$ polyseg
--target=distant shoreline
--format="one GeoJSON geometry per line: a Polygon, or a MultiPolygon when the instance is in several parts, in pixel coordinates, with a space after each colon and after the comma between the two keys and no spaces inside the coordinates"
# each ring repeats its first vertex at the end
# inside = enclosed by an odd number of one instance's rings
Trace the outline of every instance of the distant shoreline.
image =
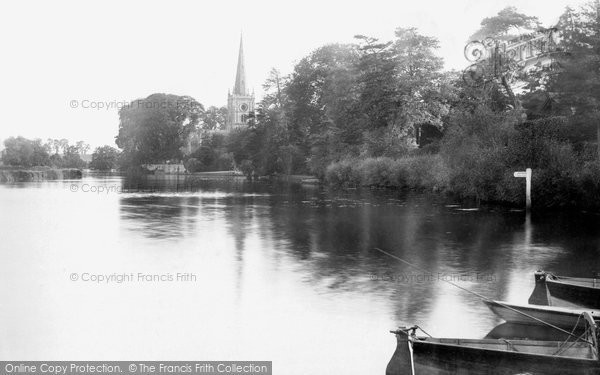
{"type": "Polygon", "coordinates": [[[0,168],[0,183],[27,182],[31,182],[51,180],[70,179],[82,179],[82,170],[73,168],[62,168],[40,167],[8,167],[4,166],[0,168]]]}

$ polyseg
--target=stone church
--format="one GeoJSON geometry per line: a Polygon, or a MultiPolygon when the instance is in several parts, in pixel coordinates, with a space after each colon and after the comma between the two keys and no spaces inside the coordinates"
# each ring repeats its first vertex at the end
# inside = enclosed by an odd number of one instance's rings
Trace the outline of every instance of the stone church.
{"type": "Polygon", "coordinates": [[[228,94],[226,131],[229,131],[238,127],[247,126],[247,121],[251,113],[254,113],[255,103],[254,91],[250,94],[246,85],[246,79],[244,61],[242,36],[240,41],[236,75],[233,92],[229,91],[228,94]]]}

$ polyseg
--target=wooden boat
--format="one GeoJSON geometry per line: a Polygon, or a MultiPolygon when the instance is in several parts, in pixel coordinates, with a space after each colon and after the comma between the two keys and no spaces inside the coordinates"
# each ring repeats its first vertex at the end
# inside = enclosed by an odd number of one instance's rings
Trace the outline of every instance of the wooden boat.
{"type": "Polygon", "coordinates": [[[600,309],[600,279],[590,278],[578,278],[559,276],[543,271],[537,271],[535,274],[536,287],[538,285],[545,286],[549,295],[548,302],[551,305],[569,307],[581,307],[591,309],[600,309]]]}
{"type": "MultiPolygon", "coordinates": [[[[525,324],[505,322],[496,326],[483,337],[485,339],[512,339],[546,341],[560,341],[573,340],[574,338],[569,334],[570,330],[566,333],[544,325],[525,324]]],[[[572,333],[578,335],[581,331],[572,333]]]]}
{"type": "Polygon", "coordinates": [[[533,374],[600,374],[600,361],[598,355],[597,335],[593,318],[587,313],[583,313],[588,323],[586,341],[546,341],[445,338],[421,337],[416,335],[417,326],[407,328],[403,327],[393,332],[397,339],[397,347],[386,369],[386,375],[455,374],[517,374],[522,373],[533,374]]]}
{"type": "MultiPolygon", "coordinates": [[[[543,325],[542,321],[559,327],[568,329],[579,328],[583,329],[585,326],[585,321],[583,318],[584,309],[576,309],[552,306],[544,306],[525,304],[521,305],[517,304],[512,304],[502,301],[487,301],[482,301],[488,306],[493,313],[507,322],[525,324],[543,325]],[[539,320],[528,317],[530,316],[539,320]]],[[[600,322],[600,312],[589,310],[588,312],[597,323],[600,322]]]]}

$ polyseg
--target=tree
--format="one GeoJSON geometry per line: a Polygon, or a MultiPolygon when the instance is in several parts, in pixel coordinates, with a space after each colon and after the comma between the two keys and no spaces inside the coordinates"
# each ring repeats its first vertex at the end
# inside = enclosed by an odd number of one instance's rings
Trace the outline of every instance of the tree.
{"type": "Polygon", "coordinates": [[[520,34],[533,31],[540,27],[540,23],[537,17],[529,16],[518,12],[517,8],[513,6],[510,6],[500,10],[496,16],[484,18],[480,24],[480,28],[470,37],[470,41],[477,40],[483,40],[487,38],[490,38],[506,40],[515,36],[515,33],[520,34]]]}
{"type": "Polygon", "coordinates": [[[344,122],[350,113],[354,93],[356,75],[354,71],[355,63],[358,56],[354,45],[331,44],[319,48],[300,61],[295,67],[286,89],[290,109],[287,113],[289,117],[290,140],[294,143],[298,143],[320,133],[326,128],[344,122]]]}
{"type": "Polygon", "coordinates": [[[390,47],[393,43],[392,41],[386,42],[381,42],[377,39],[360,35],[354,36],[360,43],[358,48],[360,56],[358,64],[358,79],[360,87],[360,97],[358,101],[359,110],[368,118],[369,128],[376,128],[387,127],[394,117],[397,107],[394,102],[397,95],[397,84],[395,67],[395,63],[393,57],[393,53],[390,47]]]}
{"type": "Polygon", "coordinates": [[[146,98],[134,101],[128,106],[124,106],[119,112],[120,121],[118,134],[116,138],[116,144],[123,150],[125,166],[133,167],[148,163],[162,163],[172,160],[181,160],[183,156],[183,150],[191,132],[196,131],[201,117],[204,111],[203,106],[194,99],[188,96],[180,96],[165,94],[153,94],[146,98]]]}
{"type": "Polygon", "coordinates": [[[67,149],[69,146],[69,142],[67,139],[63,138],[63,139],[58,140],[58,146],[64,155],[67,150],[67,149]]]}
{"type": "Polygon", "coordinates": [[[33,150],[33,154],[31,160],[31,164],[34,166],[46,166],[50,165],[49,149],[46,145],[42,143],[41,139],[34,139],[32,142],[33,150]]]}
{"type": "Polygon", "coordinates": [[[386,42],[364,36],[355,36],[360,44],[332,44],[318,48],[300,61],[289,76],[283,78],[275,68],[271,71],[264,85],[265,95],[257,107],[255,125],[246,131],[233,133],[227,141],[238,167],[246,159],[257,173],[292,173],[305,172],[309,167],[313,173],[321,174],[329,163],[343,158],[384,154],[391,154],[416,138],[418,129],[424,123],[441,129],[453,93],[451,78],[441,73],[442,61],[435,53],[439,43],[436,39],[420,35],[416,29],[398,29],[394,40],[386,42]],[[365,144],[380,145],[372,147],[365,144]]]}
{"type": "Polygon", "coordinates": [[[346,154],[358,154],[364,120],[356,115],[356,106],[359,96],[356,68],[359,56],[356,45],[331,44],[318,48],[296,65],[282,93],[283,108],[285,112],[286,129],[288,140],[287,145],[295,146],[295,150],[303,155],[315,174],[329,162],[346,154]]]}
{"type": "Polygon", "coordinates": [[[120,151],[110,146],[106,145],[105,146],[97,147],[92,154],[92,159],[89,165],[90,169],[105,171],[117,168],[120,155],[120,151]]]}
{"type": "Polygon", "coordinates": [[[578,11],[568,7],[561,17],[559,23],[563,36],[561,46],[567,53],[563,55],[560,61],[561,70],[553,76],[548,86],[548,91],[555,93],[557,105],[564,108],[565,112],[571,114],[571,122],[576,125],[574,129],[575,134],[579,134],[579,141],[596,138],[597,146],[597,157],[600,161],[600,4],[597,0],[583,5],[578,11]]]}
{"type": "Polygon", "coordinates": [[[484,60],[478,62],[478,65],[487,64],[492,66],[484,79],[501,86],[515,109],[522,110],[522,105],[520,99],[514,92],[508,77],[516,73],[522,73],[519,66],[502,66],[499,71],[496,65],[496,61],[504,61],[511,62],[503,54],[502,43],[525,33],[530,33],[539,30],[541,25],[537,17],[526,15],[518,12],[515,7],[506,7],[495,16],[486,18],[481,22],[481,26],[471,37],[471,41],[483,41],[483,45],[487,48],[492,51],[491,55],[484,60]]]}
{"type": "Polygon", "coordinates": [[[439,43],[437,39],[419,34],[415,28],[397,28],[396,33],[396,39],[393,45],[394,59],[396,63],[396,78],[399,88],[399,96],[397,100],[399,110],[394,119],[393,125],[401,136],[417,137],[411,132],[417,129],[420,124],[427,123],[438,127],[442,127],[442,117],[448,113],[447,96],[449,83],[441,72],[444,60],[435,54],[435,50],[439,48],[439,43]]]}
{"type": "Polygon", "coordinates": [[[224,129],[227,119],[227,107],[220,107],[210,106],[203,114],[201,120],[202,122],[200,127],[204,130],[211,130],[224,129]]]}
{"type": "Polygon", "coordinates": [[[47,148],[42,143],[40,139],[30,140],[20,136],[16,137],[9,137],[4,142],[5,149],[2,154],[2,160],[4,164],[14,166],[30,167],[35,166],[46,166],[50,164],[49,154],[47,148]]]}
{"type": "Polygon", "coordinates": [[[225,144],[225,135],[221,133],[209,133],[207,132],[202,134],[198,147],[189,155],[185,165],[187,170],[190,172],[216,171],[223,170],[230,170],[232,167],[231,158],[225,144]]]}
{"type": "Polygon", "coordinates": [[[448,114],[449,102],[453,94],[451,75],[442,73],[443,60],[435,54],[440,45],[437,39],[421,35],[416,28],[398,28],[395,33],[395,39],[389,42],[381,42],[376,39],[363,36],[355,36],[359,41],[360,60],[358,66],[360,97],[356,104],[355,119],[363,118],[363,154],[370,156],[392,155],[413,143],[417,139],[422,125],[426,124],[441,129],[443,125],[443,117],[448,114]]]}
{"type": "Polygon", "coordinates": [[[84,141],[77,141],[76,143],[76,147],[78,151],[82,156],[85,155],[90,148],[90,145],[85,143],[84,141]]]}
{"type": "Polygon", "coordinates": [[[46,149],[50,152],[54,151],[54,154],[58,154],[59,150],[58,143],[59,141],[55,139],[49,138],[46,141],[45,145],[46,149]]]}
{"type": "Polygon", "coordinates": [[[68,146],[63,150],[62,163],[62,168],[75,168],[80,169],[86,167],[86,162],[81,159],[79,151],[77,146],[68,146]]]}

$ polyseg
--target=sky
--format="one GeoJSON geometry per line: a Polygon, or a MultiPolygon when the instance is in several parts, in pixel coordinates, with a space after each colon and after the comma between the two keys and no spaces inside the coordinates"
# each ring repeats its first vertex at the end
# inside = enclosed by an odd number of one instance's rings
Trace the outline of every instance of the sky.
{"type": "Polygon", "coordinates": [[[284,74],[291,73],[295,63],[315,49],[325,44],[353,42],[353,35],[361,34],[390,41],[397,27],[417,27],[422,34],[439,38],[440,44],[439,55],[445,59],[445,69],[461,69],[468,65],[463,56],[464,46],[483,18],[493,16],[506,6],[515,5],[520,12],[538,17],[545,26],[554,25],[567,5],[576,6],[582,0],[431,0],[409,1],[395,0],[344,1],[306,0],[293,2],[280,0],[228,1],[173,0],[167,1],[34,1],[25,0],[0,3],[0,140],[19,135],[29,138],[66,138],[72,142],[82,140],[95,147],[107,144],[113,146],[118,129],[118,106],[157,92],[192,96],[206,107],[226,105],[227,93],[234,83],[240,35],[243,33],[247,81],[260,100],[262,84],[271,68],[277,68],[284,74]]]}

